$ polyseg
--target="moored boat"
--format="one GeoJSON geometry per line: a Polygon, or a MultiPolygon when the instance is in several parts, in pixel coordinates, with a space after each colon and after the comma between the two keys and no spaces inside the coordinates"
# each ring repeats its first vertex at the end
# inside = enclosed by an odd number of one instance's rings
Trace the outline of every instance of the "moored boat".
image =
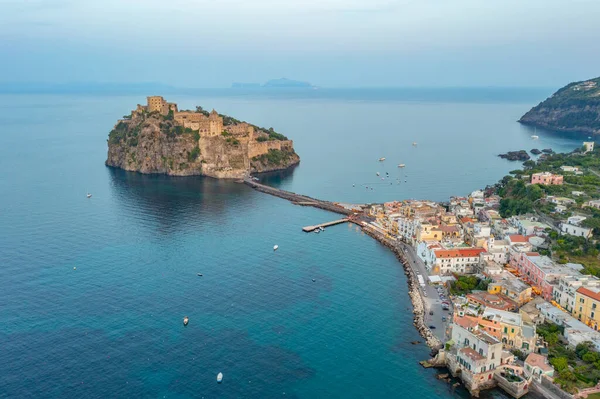
{"type": "Polygon", "coordinates": [[[189,322],[189,319],[186,315],[183,319],[183,322],[184,326],[187,326],[189,322]]]}
{"type": "Polygon", "coordinates": [[[222,382],[223,378],[223,373],[221,372],[219,372],[217,376],[217,382],[220,383],[222,382]]]}

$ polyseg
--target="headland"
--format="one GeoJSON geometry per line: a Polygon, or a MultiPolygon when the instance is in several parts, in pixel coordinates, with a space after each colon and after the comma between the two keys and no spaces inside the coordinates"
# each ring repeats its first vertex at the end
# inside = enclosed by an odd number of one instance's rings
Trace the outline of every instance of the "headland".
{"type": "Polygon", "coordinates": [[[238,179],[253,173],[260,173],[286,169],[299,163],[300,159],[294,150],[293,142],[271,128],[267,129],[241,121],[229,116],[219,114],[213,109],[210,113],[197,106],[195,111],[185,110],[180,112],[176,103],[167,102],[162,96],[149,96],[146,105],[140,105],[128,115],[118,121],[109,135],[106,165],[147,174],[163,174],[177,176],[187,176],[198,175],[220,178],[238,179]]]}

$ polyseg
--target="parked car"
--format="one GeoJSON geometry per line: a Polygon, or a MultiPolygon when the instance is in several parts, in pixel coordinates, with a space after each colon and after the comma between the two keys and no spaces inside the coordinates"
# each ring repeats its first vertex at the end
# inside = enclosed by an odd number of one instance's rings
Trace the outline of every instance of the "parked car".
{"type": "Polygon", "coordinates": [[[430,329],[434,329],[437,328],[433,325],[430,325],[429,328],[430,329]]]}
{"type": "Polygon", "coordinates": [[[434,313],[431,309],[429,312],[429,315],[434,315],[434,313]]]}
{"type": "Polygon", "coordinates": [[[445,323],[447,319],[444,315],[442,318],[443,323],[444,321],[445,323]]]}

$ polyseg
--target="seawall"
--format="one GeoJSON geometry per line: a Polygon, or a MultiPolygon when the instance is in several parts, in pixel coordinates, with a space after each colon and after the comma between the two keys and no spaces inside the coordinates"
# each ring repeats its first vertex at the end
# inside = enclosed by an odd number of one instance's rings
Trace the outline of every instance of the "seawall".
{"type": "Polygon", "coordinates": [[[389,248],[394,254],[404,268],[408,283],[409,291],[409,296],[413,305],[413,324],[419,333],[425,340],[427,345],[434,350],[438,350],[443,346],[437,337],[434,336],[425,323],[425,308],[423,298],[420,293],[414,272],[411,267],[406,255],[403,250],[397,247],[394,242],[367,227],[361,226],[363,232],[378,241],[383,245],[389,248]]]}

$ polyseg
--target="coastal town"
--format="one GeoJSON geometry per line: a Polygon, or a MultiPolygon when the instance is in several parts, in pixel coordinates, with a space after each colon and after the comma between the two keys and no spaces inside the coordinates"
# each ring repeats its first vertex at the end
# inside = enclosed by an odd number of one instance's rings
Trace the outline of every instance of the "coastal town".
{"type": "MultiPolygon", "coordinates": [[[[595,230],[584,223],[589,214],[600,207],[598,196],[575,190],[564,196],[544,195],[534,202],[552,209],[552,216],[537,211],[503,218],[502,198],[495,189],[476,190],[466,197],[452,197],[447,203],[413,200],[397,201],[367,206],[358,222],[364,231],[381,240],[400,254],[410,279],[411,297],[415,306],[415,324],[436,355],[423,365],[447,368],[451,376],[459,378],[472,395],[477,396],[481,390],[498,387],[517,399],[531,390],[540,392],[546,397],[568,398],[583,397],[600,391],[596,369],[600,364],[600,279],[591,273],[591,266],[551,256],[553,245],[570,238],[596,243],[595,230]]],[[[559,169],[563,173],[539,172],[514,178],[526,186],[566,186],[570,176],[594,175],[598,171],[563,164],[559,169]]],[[[594,142],[585,142],[581,155],[594,153],[594,142]]],[[[593,263],[599,264],[596,251],[593,263]]]]}
{"type": "MultiPolygon", "coordinates": [[[[346,221],[356,224],[366,233],[391,249],[404,266],[409,285],[409,295],[413,304],[414,325],[432,350],[433,358],[422,362],[422,366],[442,368],[449,372],[438,375],[456,387],[462,384],[474,396],[487,389],[499,388],[517,399],[533,390],[548,398],[581,398],[600,394],[600,291],[599,230],[600,204],[598,151],[592,142],[584,142],[582,148],[570,154],[545,155],[526,166],[524,171],[516,170],[496,186],[475,191],[464,197],[452,197],[445,203],[422,200],[393,201],[380,204],[353,205],[323,201],[259,184],[256,178],[246,178],[244,182],[255,189],[306,206],[311,206],[343,214],[347,218],[324,224],[331,225],[346,221]],[[521,209],[514,210],[517,201],[521,209]]],[[[306,226],[304,232],[323,231],[317,226],[306,226]]]]}

